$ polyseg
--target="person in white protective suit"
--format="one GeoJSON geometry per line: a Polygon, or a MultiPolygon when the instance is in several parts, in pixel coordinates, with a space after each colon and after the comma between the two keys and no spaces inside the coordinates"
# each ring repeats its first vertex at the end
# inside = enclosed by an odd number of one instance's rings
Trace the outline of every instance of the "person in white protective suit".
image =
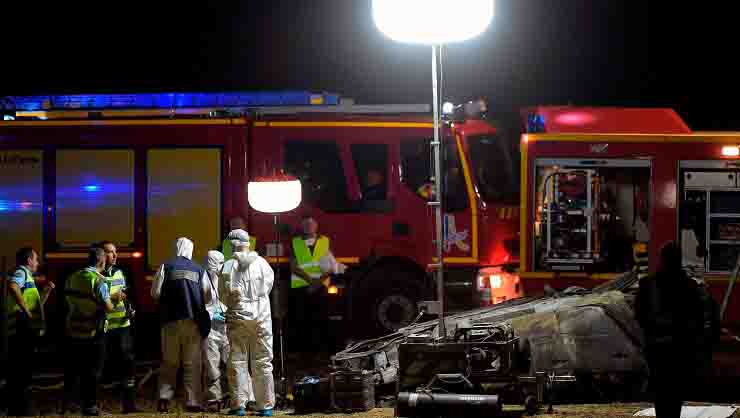
{"type": "MultiPolygon", "coordinates": [[[[228,363],[229,345],[225,315],[227,309],[219,297],[218,286],[224,262],[224,255],[218,251],[208,251],[206,261],[206,271],[208,275],[211,294],[211,299],[206,307],[211,318],[211,328],[205,349],[206,381],[206,403],[209,408],[215,406],[219,410],[223,403],[228,397],[228,392],[222,388],[223,373],[222,366],[228,363]]],[[[249,401],[254,401],[250,378],[245,389],[248,395],[249,401]]]]}
{"type": "Polygon", "coordinates": [[[212,299],[206,271],[200,266],[192,261],[193,243],[185,237],[177,239],[175,246],[175,257],[163,264],[159,269],[154,279],[151,291],[152,299],[160,305],[162,358],[159,380],[159,398],[158,411],[167,414],[170,402],[174,395],[178,368],[182,365],[184,370],[183,377],[186,394],[186,412],[201,412],[201,372],[202,348],[210,330],[210,323],[205,305],[212,299]]]}
{"type": "Polygon", "coordinates": [[[275,404],[274,384],[272,371],[273,345],[271,310],[269,297],[274,281],[274,272],[266,260],[250,249],[248,232],[237,228],[229,233],[228,238],[235,250],[232,259],[225,261],[219,286],[220,295],[227,308],[226,315],[230,348],[228,367],[228,375],[232,396],[229,415],[246,416],[245,405],[248,400],[248,388],[250,377],[248,365],[251,361],[254,379],[253,384],[257,416],[272,416],[272,410],[275,404]]]}

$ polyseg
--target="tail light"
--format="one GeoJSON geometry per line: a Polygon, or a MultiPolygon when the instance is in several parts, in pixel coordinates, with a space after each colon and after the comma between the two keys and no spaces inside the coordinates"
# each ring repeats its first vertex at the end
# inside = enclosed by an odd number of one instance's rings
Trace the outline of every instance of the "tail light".
{"type": "Polygon", "coordinates": [[[500,274],[493,274],[489,276],[489,279],[490,287],[494,289],[498,289],[502,287],[503,283],[502,275],[500,274]]]}
{"type": "Polygon", "coordinates": [[[479,298],[479,303],[481,307],[488,306],[492,304],[491,297],[490,278],[488,275],[479,273],[477,280],[477,287],[479,298]]]}
{"type": "Polygon", "coordinates": [[[478,278],[478,290],[481,290],[486,289],[490,287],[490,280],[488,276],[483,275],[479,275],[478,278]]]}

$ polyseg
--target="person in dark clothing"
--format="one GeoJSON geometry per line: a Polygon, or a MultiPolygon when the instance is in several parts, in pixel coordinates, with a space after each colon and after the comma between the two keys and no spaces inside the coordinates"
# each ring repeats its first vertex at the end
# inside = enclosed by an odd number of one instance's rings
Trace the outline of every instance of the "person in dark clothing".
{"type": "Polygon", "coordinates": [[[646,336],[645,353],[651,375],[650,384],[653,390],[657,418],[679,418],[688,383],[694,381],[692,377],[698,374],[700,363],[699,353],[706,353],[705,325],[705,302],[698,284],[687,276],[682,267],[681,248],[672,241],[661,250],[659,268],[657,272],[641,281],[636,303],[636,317],[646,336]]]}
{"type": "Polygon", "coordinates": [[[363,200],[386,200],[386,189],[384,176],[380,170],[372,169],[367,172],[366,186],[363,192],[363,200]]]}

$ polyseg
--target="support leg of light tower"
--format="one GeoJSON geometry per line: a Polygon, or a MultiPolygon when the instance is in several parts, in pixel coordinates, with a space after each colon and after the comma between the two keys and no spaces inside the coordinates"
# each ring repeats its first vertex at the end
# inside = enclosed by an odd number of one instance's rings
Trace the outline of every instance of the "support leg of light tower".
{"type": "Polygon", "coordinates": [[[280,275],[281,266],[280,263],[280,242],[279,215],[274,213],[275,243],[275,250],[274,254],[275,260],[275,278],[274,282],[277,286],[277,302],[279,315],[277,331],[278,331],[279,346],[280,378],[278,385],[281,397],[282,407],[286,407],[287,397],[287,378],[285,364],[285,350],[284,327],[284,321],[286,313],[282,306],[284,286],[281,282],[280,275]]]}
{"type": "Polygon", "coordinates": [[[442,193],[442,170],[441,145],[439,101],[438,70],[438,53],[440,46],[432,45],[433,105],[433,140],[431,144],[433,152],[434,166],[435,202],[433,202],[435,222],[435,245],[437,262],[435,264],[435,275],[437,291],[439,326],[439,331],[438,336],[443,339],[446,335],[444,316],[444,271],[443,250],[444,238],[443,234],[442,193]]]}

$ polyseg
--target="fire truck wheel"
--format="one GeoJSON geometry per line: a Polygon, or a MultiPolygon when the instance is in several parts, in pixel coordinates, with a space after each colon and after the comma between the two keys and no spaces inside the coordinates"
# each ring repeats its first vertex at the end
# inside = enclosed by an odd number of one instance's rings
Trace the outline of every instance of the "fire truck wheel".
{"type": "Polygon", "coordinates": [[[364,337],[384,335],[395,331],[412,323],[418,315],[418,303],[424,296],[424,281],[425,277],[423,271],[415,271],[413,267],[399,263],[388,263],[374,267],[360,282],[360,287],[354,292],[357,296],[351,304],[354,318],[365,321],[356,328],[364,337]]]}
{"type": "Polygon", "coordinates": [[[416,298],[407,294],[399,289],[386,292],[376,299],[374,315],[378,325],[382,331],[390,332],[394,332],[403,327],[409,325],[413,321],[417,314],[417,307],[416,298]]]}

